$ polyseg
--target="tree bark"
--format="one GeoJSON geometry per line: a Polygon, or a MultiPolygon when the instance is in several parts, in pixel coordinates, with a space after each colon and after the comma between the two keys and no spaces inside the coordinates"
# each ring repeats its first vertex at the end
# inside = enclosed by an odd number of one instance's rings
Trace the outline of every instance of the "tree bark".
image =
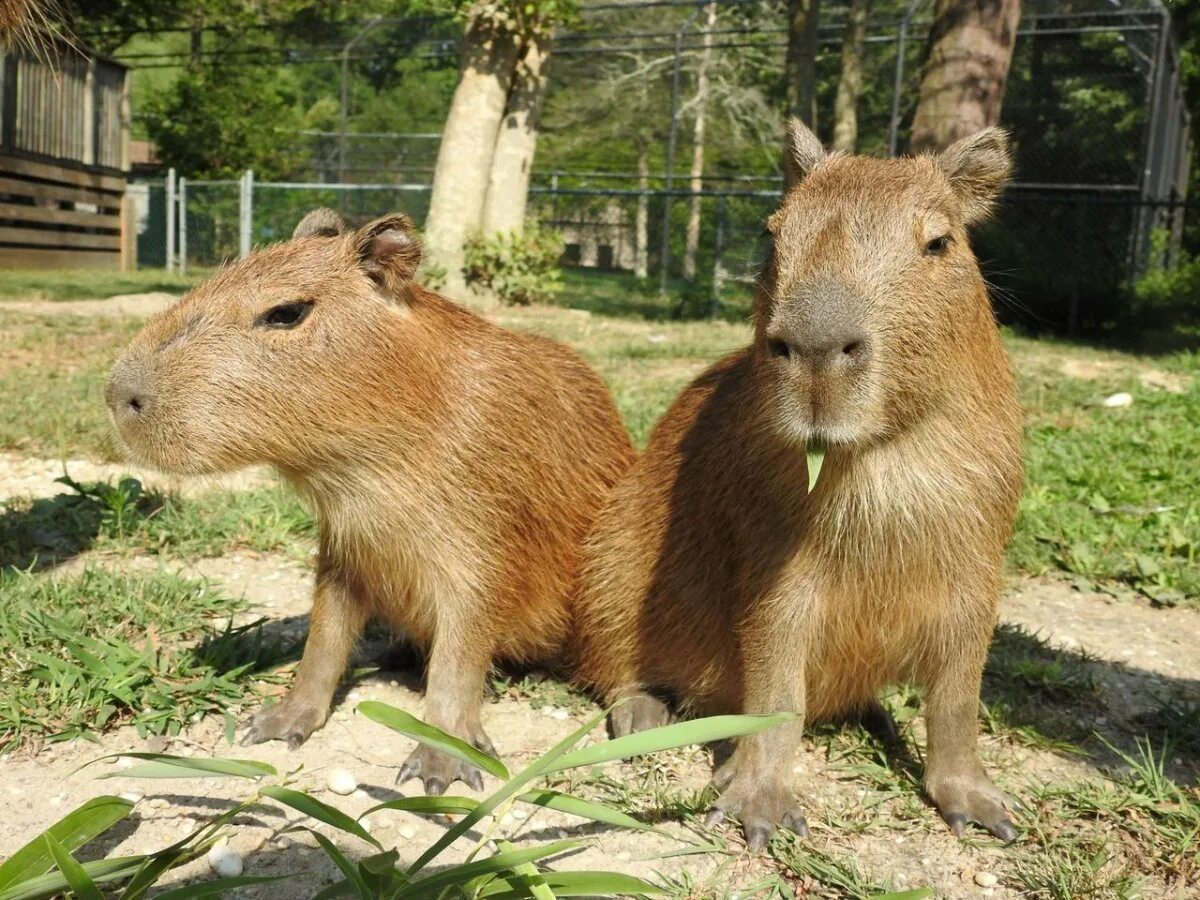
{"type": "MultiPolygon", "coordinates": [[[[820,0],[788,0],[788,38],[784,74],[784,90],[785,116],[797,116],[815,132],[817,123],[816,94],[816,59],[818,47],[818,31],[820,8],[820,0]]],[[[785,164],[784,169],[790,182],[792,167],[785,164]]]]}
{"type": "Polygon", "coordinates": [[[956,140],[998,123],[1021,10],[1019,0],[938,0],[926,52],[917,108],[913,121],[910,148],[914,152],[943,150],[956,140]]]}
{"type": "Polygon", "coordinates": [[[637,202],[635,225],[635,275],[640,279],[648,278],[648,253],[649,201],[648,195],[649,183],[649,167],[647,142],[641,139],[637,145],[637,182],[639,192],[637,202]]]}
{"type": "Polygon", "coordinates": [[[507,103],[506,112],[497,137],[488,186],[483,222],[483,233],[519,230],[524,225],[533,161],[540,129],[540,118],[548,83],[546,71],[550,51],[543,40],[535,36],[526,40],[522,57],[517,66],[507,103]]]}
{"type": "Polygon", "coordinates": [[[841,71],[836,95],[834,115],[833,149],[850,154],[855,153],[858,133],[857,106],[863,89],[862,56],[870,10],[871,0],[850,0],[848,15],[841,52],[841,71]]]}
{"type": "Polygon", "coordinates": [[[685,280],[690,282],[695,280],[701,227],[701,211],[705,146],[704,148],[707,97],[709,90],[709,68],[711,64],[713,37],[712,31],[716,23],[717,5],[711,2],[706,5],[706,20],[696,78],[695,109],[693,136],[693,155],[690,173],[690,205],[685,240],[685,250],[682,267],[682,273],[685,280]]]}
{"type": "Polygon", "coordinates": [[[430,263],[445,269],[447,293],[462,293],[464,244],[467,237],[481,230],[488,185],[496,143],[518,57],[518,42],[512,33],[497,26],[477,13],[469,20],[462,46],[462,60],[459,80],[444,127],[435,168],[428,215],[425,226],[425,239],[430,263]]]}

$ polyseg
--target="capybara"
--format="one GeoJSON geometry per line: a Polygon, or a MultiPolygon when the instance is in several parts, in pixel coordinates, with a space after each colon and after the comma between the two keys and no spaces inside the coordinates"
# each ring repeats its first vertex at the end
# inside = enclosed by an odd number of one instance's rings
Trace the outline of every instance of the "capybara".
{"type": "Polygon", "coordinates": [[[624,700],[611,721],[618,735],[662,722],[672,697],[685,713],[797,713],[793,722],[741,740],[713,780],[720,793],[710,819],[739,816],[751,848],[761,848],[779,824],[806,831],[790,780],[804,721],[876,711],[880,689],[893,682],[922,685],[929,741],[924,787],[956,834],[972,821],[1007,840],[1016,832],[976,753],[981,673],[998,611],[1004,547],[1013,526],[1023,479],[1020,412],[1010,366],[966,229],[986,217],[1011,168],[1005,132],[994,128],[960,141],[941,154],[883,160],[827,153],[802,124],[789,127],[790,156],[798,178],[766,225],[773,245],[756,293],[753,344],[717,363],[688,386],[656,426],[645,453],[616,487],[587,544],[578,607],[577,675],[609,701],[624,700]],[[810,456],[824,465],[810,485],[810,456]]]}
{"type": "MultiPolygon", "coordinates": [[[[281,702],[258,711],[245,733],[248,743],[280,738],[295,747],[326,721],[334,693],[365,621],[376,616],[428,653],[424,719],[491,752],[479,715],[486,676],[494,660],[555,661],[565,649],[581,543],[614,482],[634,458],[627,432],[601,379],[571,350],[546,338],[504,330],[415,282],[421,250],[408,219],[390,215],[351,232],[331,210],[310,212],[288,241],[267,247],[224,269],[147,323],[112,370],[105,393],[111,419],[132,460],[174,473],[213,473],[261,463],[275,467],[315,508],[319,532],[316,583],[309,635],[294,685],[281,702]]],[[[480,771],[420,746],[399,769],[400,780],[419,776],[432,794],[458,779],[480,789],[480,771]]]]}

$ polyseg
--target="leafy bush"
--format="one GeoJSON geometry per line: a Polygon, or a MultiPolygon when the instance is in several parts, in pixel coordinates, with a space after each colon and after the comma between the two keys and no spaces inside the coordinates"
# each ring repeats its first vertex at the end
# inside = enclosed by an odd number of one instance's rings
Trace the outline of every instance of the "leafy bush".
{"type": "Polygon", "coordinates": [[[564,250],[563,240],[559,232],[531,225],[521,230],[471,238],[466,244],[464,274],[468,283],[492,290],[503,302],[520,305],[549,301],[563,287],[558,262],[564,250]]]}
{"type": "MultiPolygon", "coordinates": [[[[1175,265],[1169,268],[1154,268],[1142,275],[1134,285],[1134,300],[1130,314],[1135,322],[1155,326],[1200,325],[1200,258],[1182,252],[1175,265]]],[[[1169,236],[1163,231],[1156,231],[1152,237],[1153,255],[1160,256],[1164,253],[1169,236]]]]}

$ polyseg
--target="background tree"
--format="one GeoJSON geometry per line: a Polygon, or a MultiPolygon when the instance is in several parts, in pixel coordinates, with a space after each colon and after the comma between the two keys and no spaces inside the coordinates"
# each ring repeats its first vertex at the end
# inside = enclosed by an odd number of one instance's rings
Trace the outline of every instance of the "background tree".
{"type": "Polygon", "coordinates": [[[998,123],[1006,80],[1009,72],[1021,9],[1019,0],[938,0],[926,50],[917,106],[912,125],[911,148],[914,152],[942,150],[959,138],[998,123]]]}
{"type": "Polygon", "coordinates": [[[682,272],[685,280],[694,281],[696,276],[696,260],[700,241],[705,144],[705,128],[709,89],[709,74],[712,63],[713,30],[717,21],[717,3],[709,2],[705,8],[705,23],[703,31],[702,47],[696,69],[695,91],[692,102],[693,108],[693,151],[689,184],[691,194],[689,207],[682,272]]]}
{"type": "Polygon", "coordinates": [[[857,109],[863,83],[863,51],[872,0],[850,0],[841,51],[840,70],[834,109],[833,149],[847,153],[855,152],[858,139],[858,120],[857,109]]]}

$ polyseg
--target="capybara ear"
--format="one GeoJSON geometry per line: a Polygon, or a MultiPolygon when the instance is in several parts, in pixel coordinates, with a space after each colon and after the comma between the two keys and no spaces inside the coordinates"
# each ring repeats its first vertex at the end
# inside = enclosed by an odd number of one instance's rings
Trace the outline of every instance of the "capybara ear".
{"type": "Polygon", "coordinates": [[[396,288],[413,278],[422,258],[422,248],[411,220],[403,214],[395,213],[375,220],[360,228],[354,235],[355,249],[362,267],[370,277],[382,286],[396,288]]]}
{"type": "Polygon", "coordinates": [[[787,124],[786,159],[790,172],[790,183],[797,183],[809,174],[828,155],[817,136],[798,118],[792,117],[787,124]]]}
{"type": "Polygon", "coordinates": [[[346,232],[346,225],[340,216],[334,211],[326,207],[318,207],[309,212],[298,224],[292,234],[292,239],[311,237],[336,237],[346,232]]]}
{"type": "Polygon", "coordinates": [[[957,141],[935,158],[937,165],[947,177],[961,204],[964,223],[970,225],[983,220],[991,213],[996,198],[1012,173],[1012,165],[1008,133],[1000,127],[992,127],[957,141]]]}

